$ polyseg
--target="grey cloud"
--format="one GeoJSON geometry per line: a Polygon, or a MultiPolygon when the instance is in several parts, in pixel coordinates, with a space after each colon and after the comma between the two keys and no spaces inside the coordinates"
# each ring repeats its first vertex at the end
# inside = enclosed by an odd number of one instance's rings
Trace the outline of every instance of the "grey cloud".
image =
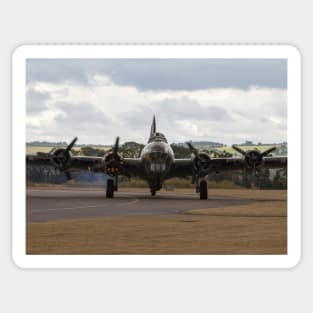
{"type": "Polygon", "coordinates": [[[153,115],[157,112],[149,106],[141,106],[137,105],[136,110],[131,113],[125,113],[121,112],[119,116],[125,128],[126,127],[131,127],[131,129],[137,129],[135,130],[141,129],[143,125],[147,125],[151,122],[153,115]]]}
{"type": "Polygon", "coordinates": [[[281,117],[286,118],[287,118],[287,107],[286,102],[282,102],[284,101],[277,103],[274,105],[273,104],[272,110],[273,108],[273,113],[281,117]]]}
{"type": "Polygon", "coordinates": [[[62,83],[66,81],[71,81],[79,83],[86,83],[87,81],[86,77],[87,73],[86,70],[90,71],[88,64],[83,60],[78,61],[74,59],[65,60],[61,59],[28,59],[26,63],[26,77],[27,83],[41,81],[45,82],[62,83]]]}
{"type": "Polygon", "coordinates": [[[26,109],[28,114],[34,114],[42,112],[48,109],[47,105],[46,105],[45,101],[51,98],[49,93],[45,92],[39,92],[32,89],[31,89],[27,91],[26,96],[26,109]]]}
{"type": "Polygon", "coordinates": [[[79,143],[84,143],[109,144],[113,143],[116,135],[116,125],[113,125],[111,120],[91,103],[87,102],[72,103],[64,101],[65,102],[55,102],[53,106],[59,113],[54,117],[53,127],[33,127],[29,125],[27,127],[27,136],[28,140],[34,140],[67,141],[67,142],[77,135],[79,143]],[[39,132],[41,136],[37,136],[39,132]]]}
{"type": "Polygon", "coordinates": [[[278,88],[286,88],[287,84],[287,65],[286,60],[254,59],[234,60],[236,59],[176,59],[172,60],[167,59],[163,60],[145,60],[127,61],[117,72],[113,73],[112,79],[119,84],[126,84],[130,83],[143,90],[154,89],[190,90],[212,88],[240,88],[244,89],[248,88],[252,85],[273,87],[278,88]]]}
{"type": "Polygon", "coordinates": [[[119,116],[121,119],[125,128],[128,128],[133,131],[143,130],[147,133],[153,116],[156,115],[158,120],[158,125],[165,126],[172,125],[179,121],[187,119],[191,121],[222,121],[226,122],[232,120],[232,118],[225,109],[216,106],[204,107],[198,102],[195,100],[185,96],[180,98],[170,98],[160,101],[154,102],[144,106],[137,106],[135,112],[125,114],[121,113],[119,116]]]}
{"type": "Polygon", "coordinates": [[[94,130],[98,130],[98,127],[103,125],[109,122],[109,121],[101,111],[96,108],[91,104],[86,102],[75,103],[61,102],[55,102],[55,108],[59,109],[62,113],[58,114],[55,119],[59,126],[65,128],[71,128],[75,130],[86,131],[91,132],[94,130]]]}
{"type": "Polygon", "coordinates": [[[85,85],[93,85],[92,77],[96,74],[101,74],[110,76],[115,83],[119,85],[127,85],[134,86],[141,90],[190,90],[212,88],[235,88],[246,89],[253,85],[262,87],[283,88],[287,88],[287,63],[286,59],[27,59],[27,82],[42,81],[61,83],[69,81],[85,85]]]}
{"type": "MultiPolygon", "coordinates": [[[[112,143],[116,135],[120,135],[122,140],[128,140],[145,141],[148,134],[153,114],[157,116],[157,128],[167,135],[169,140],[175,141],[179,138],[188,138],[193,139],[206,138],[218,141],[232,142],[235,132],[246,138],[256,133],[262,142],[264,128],[268,129],[272,135],[275,127],[265,114],[272,114],[280,116],[285,112],[285,104],[275,92],[266,101],[275,103],[275,108],[270,109],[266,108],[265,113],[253,110],[254,106],[247,105],[245,112],[247,116],[234,111],[231,105],[232,101],[228,98],[211,102],[211,107],[204,106],[200,97],[196,100],[190,92],[178,93],[172,92],[160,93],[163,98],[165,93],[169,97],[161,101],[149,102],[157,97],[149,97],[149,93],[143,93],[135,91],[136,95],[129,100],[132,109],[113,113],[113,121],[92,103],[93,96],[84,96],[87,102],[71,103],[69,99],[81,99],[76,96],[72,97],[64,82],[69,81],[78,85],[70,87],[78,91],[81,87],[92,86],[97,82],[93,81],[93,75],[98,74],[108,75],[117,85],[130,85],[142,90],[152,90],[151,95],[158,95],[157,91],[162,89],[183,90],[228,87],[247,88],[251,85],[265,86],[286,88],[287,70],[286,60],[258,60],[254,59],[236,60],[125,60],[49,60],[40,59],[27,61],[27,77],[29,93],[27,95],[27,113],[34,114],[47,109],[45,102],[54,113],[59,112],[54,121],[49,124],[50,130],[46,129],[37,130],[31,129],[29,135],[35,139],[53,137],[63,140],[68,140],[74,136],[79,136],[80,142],[89,143],[112,143]],[[36,92],[29,87],[39,81],[58,83],[58,86],[47,94],[36,92]],[[145,104],[140,97],[147,97],[145,104]],[[187,95],[178,98],[178,94],[187,95]]],[[[117,102],[125,102],[125,107],[128,103],[127,93],[123,96],[123,90],[115,88],[119,95],[117,102]]],[[[90,92],[96,92],[97,88],[90,88],[90,92]]],[[[110,98],[102,99],[110,104],[110,98]]],[[[107,97],[100,93],[98,97],[107,97]]],[[[108,105],[107,110],[112,113],[108,105]]],[[[277,90],[270,88],[271,92],[277,90]]],[[[247,89],[248,93],[253,90],[247,89]]],[[[216,93],[225,92],[221,90],[216,93]]]]}
{"type": "Polygon", "coordinates": [[[153,103],[153,106],[159,115],[165,115],[169,121],[186,119],[187,116],[189,120],[226,121],[233,119],[224,108],[215,106],[204,107],[197,101],[186,96],[178,99],[167,99],[159,102],[153,103]]]}

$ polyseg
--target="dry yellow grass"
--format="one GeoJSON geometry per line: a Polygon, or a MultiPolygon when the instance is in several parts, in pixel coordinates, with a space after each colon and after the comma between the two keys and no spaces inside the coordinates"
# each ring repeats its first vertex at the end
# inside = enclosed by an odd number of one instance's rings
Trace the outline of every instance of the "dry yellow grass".
{"type": "Polygon", "coordinates": [[[287,201],[287,190],[271,190],[249,189],[224,189],[226,190],[220,189],[209,189],[209,195],[216,196],[229,196],[247,199],[256,200],[262,201],[275,200],[287,201]]]}
{"type": "MultiPolygon", "coordinates": [[[[27,144],[26,149],[26,154],[37,154],[38,152],[42,152],[46,153],[50,151],[54,148],[62,148],[62,146],[57,147],[49,146],[28,146],[27,144]]],[[[106,146],[98,146],[100,147],[96,147],[96,149],[100,149],[106,151],[110,148],[106,146]]],[[[81,149],[81,147],[79,146],[75,146],[71,149],[74,151],[80,151],[81,149]]]]}
{"type": "MultiPolygon", "coordinates": [[[[287,254],[287,204],[284,198],[286,193],[282,191],[269,191],[267,195],[274,199],[273,201],[258,201],[250,205],[193,210],[184,215],[178,216],[142,217],[119,217],[40,223],[27,224],[27,254],[34,254],[287,254]]],[[[252,197],[260,197],[261,193],[255,192],[252,197]]]]}
{"type": "Polygon", "coordinates": [[[185,211],[186,214],[196,215],[217,216],[222,216],[245,217],[287,217],[287,206],[285,201],[267,201],[263,203],[261,208],[259,202],[247,205],[241,206],[234,206],[214,208],[200,209],[185,211]]]}

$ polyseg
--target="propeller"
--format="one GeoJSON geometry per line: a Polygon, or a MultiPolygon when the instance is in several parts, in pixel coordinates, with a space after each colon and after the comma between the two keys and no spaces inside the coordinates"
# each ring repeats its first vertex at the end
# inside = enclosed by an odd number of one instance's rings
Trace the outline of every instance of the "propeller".
{"type": "Polygon", "coordinates": [[[48,155],[51,155],[56,149],[56,147],[53,147],[48,153],[48,155]]]}
{"type": "Polygon", "coordinates": [[[275,147],[271,147],[262,152],[258,150],[248,150],[246,151],[242,149],[235,145],[232,145],[232,148],[244,156],[247,165],[248,165],[244,170],[244,174],[243,172],[245,184],[248,188],[250,186],[249,177],[251,177],[251,181],[255,183],[256,181],[256,177],[259,169],[262,163],[264,157],[268,155],[277,148],[275,147]]]}
{"type": "Polygon", "coordinates": [[[193,169],[192,184],[196,183],[198,189],[199,178],[205,176],[208,172],[210,164],[210,156],[206,153],[201,151],[193,146],[191,142],[186,142],[186,143],[194,156],[193,158],[194,164],[193,169]]]}
{"type": "Polygon", "coordinates": [[[259,167],[261,165],[263,158],[276,149],[276,147],[271,147],[263,152],[261,152],[258,150],[250,150],[246,151],[235,145],[232,145],[232,148],[238,152],[245,157],[245,160],[247,164],[250,168],[255,169],[259,167]]]}
{"type": "Polygon", "coordinates": [[[66,150],[69,151],[72,149],[78,139],[76,136],[68,146],[67,146],[66,150]]]}
{"type": "Polygon", "coordinates": [[[232,148],[241,154],[241,155],[246,156],[247,152],[244,150],[235,145],[232,145],[232,148]]]}
{"type": "Polygon", "coordinates": [[[191,151],[194,155],[194,164],[197,170],[200,171],[207,171],[209,167],[210,160],[211,160],[209,155],[205,152],[200,151],[200,150],[195,148],[189,141],[187,144],[191,151]]]}
{"type": "Polygon", "coordinates": [[[119,149],[119,142],[120,138],[116,137],[115,143],[110,151],[105,155],[104,159],[104,163],[105,169],[107,174],[114,177],[115,181],[114,187],[116,192],[118,188],[118,175],[123,171],[123,167],[124,161],[122,156],[118,153],[119,149]]]}
{"type": "Polygon", "coordinates": [[[116,158],[118,154],[119,144],[119,139],[120,139],[117,135],[116,140],[112,151],[114,158],[116,158]]]}
{"type": "Polygon", "coordinates": [[[269,155],[269,153],[270,153],[277,149],[277,147],[272,147],[268,149],[263,152],[262,155],[265,156],[269,155]]]}
{"type": "Polygon", "coordinates": [[[53,165],[62,172],[64,172],[68,180],[72,179],[70,172],[68,170],[69,167],[71,162],[71,150],[75,144],[78,138],[76,136],[65,149],[63,148],[55,149],[54,147],[48,154],[50,155],[53,165]]]}
{"type": "Polygon", "coordinates": [[[195,156],[198,156],[199,154],[199,150],[194,147],[191,142],[186,142],[186,143],[191,151],[195,156]]]}

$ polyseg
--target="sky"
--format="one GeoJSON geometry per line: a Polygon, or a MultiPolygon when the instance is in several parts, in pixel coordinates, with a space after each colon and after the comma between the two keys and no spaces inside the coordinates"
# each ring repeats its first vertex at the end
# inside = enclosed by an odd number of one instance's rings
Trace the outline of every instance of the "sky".
{"type": "Polygon", "coordinates": [[[265,143],[275,143],[287,141],[287,61],[283,59],[28,59],[26,67],[26,119],[27,141],[69,141],[76,136],[81,144],[112,144],[116,136],[120,136],[121,142],[132,141],[143,143],[147,142],[153,115],[156,116],[157,130],[165,134],[169,142],[200,141],[213,141],[228,144],[241,143],[247,140],[265,143]]]}

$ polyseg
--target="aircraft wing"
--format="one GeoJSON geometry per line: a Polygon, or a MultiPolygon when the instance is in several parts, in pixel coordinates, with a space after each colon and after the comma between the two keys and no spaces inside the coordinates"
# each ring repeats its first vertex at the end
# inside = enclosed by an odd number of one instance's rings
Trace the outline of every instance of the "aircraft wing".
{"type": "MultiPolygon", "coordinates": [[[[244,159],[240,158],[212,158],[209,163],[207,169],[207,174],[217,172],[231,170],[235,170],[242,169],[245,163],[244,159]]],[[[193,175],[194,165],[194,161],[191,159],[175,159],[173,167],[169,173],[168,177],[185,177],[193,175]]]]}
{"type": "MultiPolygon", "coordinates": [[[[245,158],[233,157],[227,157],[223,158],[214,158],[210,159],[209,172],[220,172],[225,171],[240,170],[246,167],[247,167],[247,162],[245,158]]],[[[282,168],[287,166],[287,157],[278,156],[276,157],[263,157],[263,158],[260,164],[260,167],[267,168],[282,168]]]]}
{"type": "Polygon", "coordinates": [[[169,173],[167,178],[178,177],[187,177],[192,175],[193,173],[193,163],[192,159],[176,159],[175,158],[174,163],[169,173]]]}
{"type": "MultiPolygon", "coordinates": [[[[84,156],[72,156],[69,161],[61,165],[66,165],[66,168],[70,170],[91,170],[96,171],[102,164],[102,157],[84,156]]],[[[36,166],[52,166],[58,168],[61,164],[57,162],[59,160],[52,155],[41,154],[36,155],[26,155],[26,164],[36,166]]]]}
{"type": "Polygon", "coordinates": [[[269,168],[282,168],[287,167],[288,159],[286,156],[275,156],[273,157],[264,157],[263,160],[263,166],[269,168]]]}
{"type": "Polygon", "coordinates": [[[43,155],[42,156],[36,155],[26,155],[26,165],[43,166],[52,166],[51,159],[50,157],[47,157],[43,155]]]}
{"type": "MultiPolygon", "coordinates": [[[[235,157],[224,157],[220,158],[211,158],[208,163],[206,169],[206,174],[211,174],[209,173],[228,171],[241,170],[247,166],[245,158],[235,157]]],[[[185,177],[193,175],[193,171],[195,167],[193,159],[175,159],[174,164],[168,175],[168,178],[175,177],[185,177]]],[[[264,157],[261,164],[261,167],[272,168],[283,168],[287,166],[287,157],[278,156],[274,157],[264,157]]]]}
{"type": "MultiPolygon", "coordinates": [[[[61,170],[72,171],[83,171],[102,172],[106,173],[106,171],[103,162],[103,157],[89,156],[71,156],[70,160],[62,164],[58,163],[58,159],[53,156],[42,153],[37,155],[26,155],[26,164],[34,166],[51,166],[57,168],[61,168],[61,170]]],[[[125,158],[121,169],[123,174],[127,176],[137,176],[142,177],[144,174],[141,162],[141,160],[136,158],[125,158]]]]}
{"type": "Polygon", "coordinates": [[[141,159],[139,158],[123,158],[124,162],[123,166],[124,172],[123,174],[130,177],[136,176],[137,177],[145,177],[145,173],[143,168],[141,159]]]}

